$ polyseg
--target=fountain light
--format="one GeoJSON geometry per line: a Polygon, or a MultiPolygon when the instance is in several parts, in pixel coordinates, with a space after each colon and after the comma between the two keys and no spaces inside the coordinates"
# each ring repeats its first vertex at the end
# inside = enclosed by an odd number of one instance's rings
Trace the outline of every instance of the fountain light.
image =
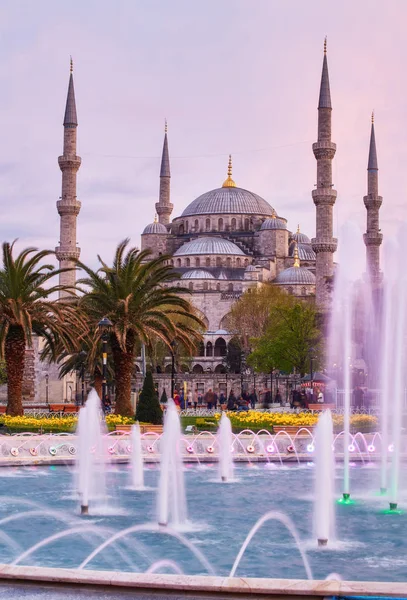
{"type": "Polygon", "coordinates": [[[147,446],[147,451],[150,453],[154,453],[154,449],[152,445],[148,445],[150,446],[147,446]]]}
{"type": "Polygon", "coordinates": [[[275,449],[274,450],[274,446],[273,444],[269,444],[266,448],[267,452],[269,453],[273,453],[275,449]]]}
{"type": "Polygon", "coordinates": [[[208,446],[206,449],[206,451],[210,454],[212,454],[214,451],[214,447],[212,446],[208,446]]]}
{"type": "Polygon", "coordinates": [[[311,453],[314,452],[315,448],[314,444],[311,443],[307,445],[307,452],[311,453]]]}
{"type": "Polygon", "coordinates": [[[355,446],[354,444],[350,444],[348,448],[349,450],[349,452],[355,452],[355,446]]]}
{"type": "Polygon", "coordinates": [[[392,453],[393,451],[394,453],[394,444],[390,444],[388,447],[388,451],[392,453]]]}
{"type": "MultiPolygon", "coordinates": [[[[254,453],[255,451],[255,447],[252,445],[248,445],[246,449],[248,453],[254,453]]],[[[233,452],[233,447],[232,450],[233,452]]]]}
{"type": "Polygon", "coordinates": [[[193,452],[194,454],[194,450],[192,446],[188,446],[187,448],[187,452],[192,454],[193,452]]]}
{"type": "Polygon", "coordinates": [[[371,445],[368,446],[368,452],[375,452],[375,446],[371,444],[371,445]]]}

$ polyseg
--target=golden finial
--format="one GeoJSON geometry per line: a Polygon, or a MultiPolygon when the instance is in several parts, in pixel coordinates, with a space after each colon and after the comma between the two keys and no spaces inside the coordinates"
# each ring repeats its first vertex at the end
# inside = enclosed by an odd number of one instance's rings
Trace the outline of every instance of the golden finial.
{"type": "Polygon", "coordinates": [[[73,60],[71,55],[70,57],[70,72],[72,75],[73,71],[73,60]]]}
{"type": "Polygon", "coordinates": [[[298,223],[297,228],[297,229],[296,233],[299,234],[300,232],[300,226],[298,223]]]}
{"type": "Polygon", "coordinates": [[[271,217],[274,219],[278,218],[277,217],[276,211],[274,210],[273,209],[271,217]]]}
{"type": "Polygon", "coordinates": [[[232,156],[230,155],[229,154],[228,171],[227,169],[228,176],[226,180],[224,182],[222,186],[223,187],[236,187],[236,185],[232,178],[232,156]]]}
{"type": "Polygon", "coordinates": [[[324,54],[328,53],[327,52],[327,36],[325,36],[324,43],[324,54]]]}
{"type": "Polygon", "coordinates": [[[294,249],[294,262],[293,266],[298,268],[299,266],[300,268],[300,261],[298,251],[298,246],[296,242],[294,249]]]}
{"type": "Polygon", "coordinates": [[[167,134],[168,129],[167,120],[165,117],[165,134],[167,134]]]}
{"type": "Polygon", "coordinates": [[[371,120],[372,124],[374,124],[374,111],[372,111],[371,120]]]}
{"type": "Polygon", "coordinates": [[[157,214],[155,213],[154,219],[154,223],[157,223],[157,214]]]}

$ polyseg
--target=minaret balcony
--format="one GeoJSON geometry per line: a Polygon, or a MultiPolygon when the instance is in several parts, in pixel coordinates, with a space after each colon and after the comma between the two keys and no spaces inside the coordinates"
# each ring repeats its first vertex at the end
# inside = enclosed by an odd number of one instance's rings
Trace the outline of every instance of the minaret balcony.
{"type": "Polygon", "coordinates": [[[337,191],[330,187],[318,187],[314,190],[312,190],[312,196],[315,206],[324,205],[334,205],[336,200],[337,195],[337,191]]]}
{"type": "Polygon", "coordinates": [[[337,250],[337,246],[338,242],[337,238],[329,238],[322,237],[320,238],[312,238],[311,240],[312,248],[316,254],[321,253],[333,253],[337,250]]]}
{"type": "Polygon", "coordinates": [[[382,204],[383,198],[380,196],[375,195],[371,194],[369,194],[363,198],[364,204],[367,210],[368,209],[374,209],[379,210],[382,204]]]}
{"type": "Polygon", "coordinates": [[[81,164],[81,159],[79,156],[73,155],[64,155],[58,157],[58,163],[61,170],[61,171],[70,170],[77,171],[79,168],[81,164]]]}
{"type": "Polygon", "coordinates": [[[57,258],[59,262],[64,261],[72,261],[79,260],[80,254],[81,249],[79,247],[59,246],[55,248],[55,253],[57,258]]]}
{"type": "Polygon", "coordinates": [[[60,216],[67,215],[73,215],[77,216],[79,214],[81,207],[81,202],[77,200],[71,201],[68,199],[64,199],[62,200],[58,200],[56,204],[57,204],[57,209],[60,216]]]}
{"type": "Polygon", "coordinates": [[[314,155],[316,159],[328,159],[332,160],[334,158],[336,151],[336,144],[332,142],[328,141],[320,141],[313,143],[312,147],[314,155]]]}
{"type": "Polygon", "coordinates": [[[366,232],[363,236],[364,242],[366,246],[380,246],[382,242],[383,238],[383,234],[379,232],[373,231],[369,231],[371,232],[366,232]]]}

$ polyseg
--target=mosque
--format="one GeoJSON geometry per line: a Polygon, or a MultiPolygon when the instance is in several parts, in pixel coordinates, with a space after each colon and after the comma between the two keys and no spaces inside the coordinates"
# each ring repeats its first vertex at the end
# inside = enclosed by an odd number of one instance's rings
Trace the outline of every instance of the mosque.
{"type": "MultiPolygon", "coordinates": [[[[263,197],[236,184],[232,171],[232,157],[229,157],[227,176],[222,185],[204,193],[190,203],[180,215],[172,218],[170,157],[167,127],[165,131],[160,173],[159,197],[155,206],[157,218],[145,227],[141,237],[141,249],[149,249],[153,256],[170,253],[174,269],[181,277],[176,284],[191,290],[191,300],[207,327],[198,354],[180,369],[194,379],[194,389],[204,390],[209,386],[223,388],[225,373],[224,359],[231,336],[227,328],[227,317],[232,306],[247,289],[269,282],[302,299],[315,302],[321,313],[329,310],[331,285],[334,272],[333,256],[337,248],[337,241],[333,236],[333,208],[337,195],[332,182],[332,165],[337,145],[331,141],[332,107],[325,40],[318,108],[317,141],[311,146],[317,163],[316,184],[311,194],[316,212],[316,233],[312,240],[296,226],[290,228],[286,218],[263,197]]],[[[72,268],[80,255],[76,234],[76,224],[81,206],[76,190],[76,177],[82,161],[76,153],[77,119],[72,62],[64,120],[64,139],[63,154],[58,160],[62,175],[62,194],[56,205],[60,218],[60,240],[55,252],[61,268],[72,268]]],[[[382,240],[379,225],[379,210],[383,199],[378,194],[378,169],[373,118],[372,119],[368,167],[368,189],[364,201],[367,212],[367,229],[363,239],[366,245],[367,271],[373,281],[380,281],[380,247],[382,240]]],[[[72,400],[77,387],[74,377],[59,384],[52,366],[46,367],[30,356],[27,361],[27,378],[30,391],[26,398],[44,401],[44,377],[47,382],[46,394],[51,380],[53,400],[72,400]]],[[[76,274],[73,270],[60,274],[60,284],[74,285],[76,274]]],[[[163,376],[171,370],[171,357],[166,360],[163,376]]],[[[141,361],[137,361],[135,371],[141,371],[141,361]]],[[[168,385],[163,379],[159,388],[168,385]]],[[[38,348],[31,351],[37,356],[38,348]]]]}

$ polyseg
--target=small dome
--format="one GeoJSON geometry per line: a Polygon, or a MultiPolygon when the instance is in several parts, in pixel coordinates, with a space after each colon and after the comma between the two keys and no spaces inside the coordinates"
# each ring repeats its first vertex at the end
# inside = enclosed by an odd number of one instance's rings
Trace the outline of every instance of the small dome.
{"type": "Polygon", "coordinates": [[[245,268],[245,272],[252,272],[256,271],[256,267],[253,265],[249,265],[245,268]]]}
{"type": "MultiPolygon", "coordinates": [[[[316,255],[310,243],[297,243],[298,251],[298,255],[300,260],[311,261],[316,261],[316,255]]],[[[291,242],[289,249],[289,256],[294,256],[294,252],[296,244],[295,242],[291,242]]],[[[299,234],[302,235],[304,234],[299,234]]]]}
{"type": "Polygon", "coordinates": [[[228,331],[224,329],[220,329],[215,332],[216,335],[228,335],[228,331]]]}
{"type": "Polygon", "coordinates": [[[177,250],[173,256],[206,255],[208,254],[221,255],[232,255],[245,256],[244,252],[236,245],[231,241],[218,237],[199,237],[201,238],[194,239],[186,243],[177,250]]]}
{"type": "Polygon", "coordinates": [[[181,279],[215,279],[213,275],[210,272],[203,269],[194,269],[184,273],[181,277],[181,279]]]}
{"type": "Polygon", "coordinates": [[[304,267],[299,267],[293,266],[281,272],[276,278],[273,283],[284,285],[315,285],[316,280],[315,276],[311,271],[304,267]]]}
{"type": "Polygon", "coordinates": [[[311,244],[311,240],[308,237],[308,236],[303,233],[300,232],[300,226],[298,225],[296,233],[295,233],[291,235],[291,239],[298,243],[299,244],[311,244]]]}
{"type": "Polygon", "coordinates": [[[153,223],[147,225],[144,230],[142,235],[147,234],[167,234],[168,232],[165,226],[161,223],[157,222],[153,222],[153,223]]]}
{"type": "Polygon", "coordinates": [[[272,230],[270,229],[278,230],[282,230],[280,229],[286,230],[287,226],[285,222],[281,219],[275,216],[274,217],[266,219],[262,224],[260,230],[272,230]]]}

